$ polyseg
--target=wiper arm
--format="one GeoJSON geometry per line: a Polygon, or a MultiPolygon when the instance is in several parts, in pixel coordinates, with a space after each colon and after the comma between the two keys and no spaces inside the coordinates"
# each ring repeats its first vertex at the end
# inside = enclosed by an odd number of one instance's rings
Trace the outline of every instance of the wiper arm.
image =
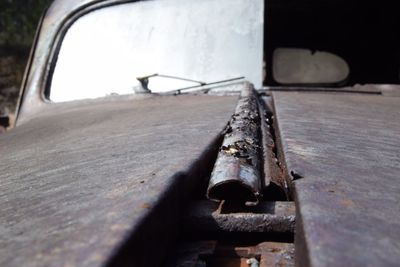
{"type": "Polygon", "coordinates": [[[245,77],[243,76],[239,76],[241,77],[238,77],[227,79],[217,81],[194,86],[186,87],[181,88],[166,92],[167,93],[175,92],[177,94],[181,94],[181,91],[190,90],[196,88],[200,86],[208,85],[212,85],[229,82],[238,80],[245,79],[245,77]]]}
{"type": "Polygon", "coordinates": [[[136,79],[140,82],[141,88],[134,88],[136,94],[137,93],[151,93],[151,91],[148,87],[149,81],[150,78],[155,77],[161,77],[179,80],[187,81],[197,83],[201,86],[206,85],[207,83],[200,81],[189,79],[175,76],[165,75],[156,73],[149,75],[140,77],[136,77],[136,79]]]}

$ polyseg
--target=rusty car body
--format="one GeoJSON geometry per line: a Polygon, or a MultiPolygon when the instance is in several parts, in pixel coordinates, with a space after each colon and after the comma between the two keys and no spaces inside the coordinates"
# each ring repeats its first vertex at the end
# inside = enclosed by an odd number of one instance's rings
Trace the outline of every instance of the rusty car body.
{"type": "Polygon", "coordinates": [[[385,25],[388,42],[368,41],[373,33],[380,34],[380,28],[369,27],[370,35],[363,35],[357,30],[373,24],[364,14],[376,6],[361,7],[351,1],[269,1],[219,0],[195,1],[55,0],[41,19],[25,74],[14,128],[0,135],[0,266],[372,266],[398,266],[400,259],[400,104],[398,41],[388,26],[398,27],[391,5],[374,12],[376,21],[385,25]],[[129,94],[106,93],[103,97],[59,100],[53,97],[57,84],[62,92],[82,93],[85,78],[97,93],[105,83],[122,84],[124,77],[113,78],[110,73],[126,73],[139,86],[129,94]],[[121,62],[129,59],[122,42],[114,42],[109,56],[104,46],[114,32],[122,32],[121,38],[130,38],[142,63],[150,65],[141,76],[133,71],[136,67],[121,62]],[[156,78],[190,83],[155,93],[151,85],[156,78]],[[97,51],[87,62],[100,72],[91,73],[83,58],[92,51],[97,51]],[[318,53],[318,49],[327,50],[344,58],[318,53]],[[72,52],[63,54],[68,45],[75,46],[72,52]],[[149,41],[155,33],[159,34],[153,45],[149,41]],[[114,25],[129,28],[129,35],[114,25]],[[95,23],[90,18],[103,14],[95,23]],[[363,56],[365,51],[371,54],[369,60],[363,56]],[[353,31],[348,29],[350,25],[359,25],[353,31]],[[343,21],[332,22],[338,15],[343,21]],[[81,26],[89,31],[78,31],[81,26]]]}

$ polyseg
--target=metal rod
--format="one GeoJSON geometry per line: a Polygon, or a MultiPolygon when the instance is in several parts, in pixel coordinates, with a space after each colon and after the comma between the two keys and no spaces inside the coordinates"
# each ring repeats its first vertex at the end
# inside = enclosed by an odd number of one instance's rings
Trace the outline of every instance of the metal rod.
{"type": "Polygon", "coordinates": [[[197,233],[212,232],[235,232],[258,233],[282,233],[293,234],[295,227],[295,206],[294,202],[285,201],[281,202],[266,202],[260,201],[259,205],[255,207],[239,206],[234,204],[229,207],[224,207],[229,203],[216,203],[205,200],[195,202],[189,212],[183,218],[183,226],[185,231],[192,231],[197,233]]]}
{"type": "Polygon", "coordinates": [[[175,76],[166,75],[158,74],[159,77],[161,77],[173,79],[177,79],[185,81],[193,82],[197,83],[201,85],[206,85],[207,83],[202,81],[194,80],[186,78],[179,77],[175,76]]]}
{"type": "Polygon", "coordinates": [[[181,90],[182,91],[188,90],[196,88],[203,86],[206,86],[218,84],[228,82],[244,79],[246,77],[242,76],[241,77],[237,77],[223,80],[207,83],[200,85],[196,85],[173,90],[169,92],[175,92],[179,94],[180,94],[181,90]]]}
{"type": "Polygon", "coordinates": [[[261,131],[260,129],[261,135],[261,139],[263,155],[262,167],[263,171],[263,182],[264,180],[263,186],[266,187],[271,183],[272,166],[271,165],[273,159],[272,158],[272,151],[274,147],[274,141],[272,136],[270,132],[270,127],[268,123],[267,122],[268,119],[266,115],[267,110],[265,108],[262,103],[263,102],[259,102],[260,125],[261,131]]]}
{"type": "Polygon", "coordinates": [[[181,80],[186,81],[197,83],[201,85],[205,85],[208,84],[202,81],[194,80],[186,78],[176,76],[160,74],[156,73],[149,75],[140,77],[136,77],[137,80],[141,81],[154,77],[161,77],[165,78],[181,80]]]}
{"type": "Polygon", "coordinates": [[[209,199],[218,201],[223,200],[234,202],[241,202],[247,205],[256,205],[261,197],[260,162],[260,126],[260,119],[258,109],[257,94],[252,85],[248,83],[245,83],[234,114],[229,124],[209,182],[207,193],[209,199]]]}

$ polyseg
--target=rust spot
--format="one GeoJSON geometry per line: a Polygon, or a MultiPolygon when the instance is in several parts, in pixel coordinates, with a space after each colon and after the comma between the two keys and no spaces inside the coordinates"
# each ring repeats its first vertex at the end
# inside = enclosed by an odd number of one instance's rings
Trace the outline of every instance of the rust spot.
{"type": "Polygon", "coordinates": [[[257,93],[252,86],[249,85],[243,88],[234,114],[229,124],[228,130],[224,137],[222,145],[212,173],[207,192],[208,198],[216,201],[225,200],[248,203],[258,203],[258,200],[261,196],[260,166],[259,143],[259,126],[260,124],[258,110],[257,93]]]}
{"type": "Polygon", "coordinates": [[[276,247],[272,248],[271,247],[270,252],[277,253],[275,252],[279,252],[282,250],[279,248],[274,248],[276,247]]]}
{"type": "Polygon", "coordinates": [[[151,207],[152,206],[148,203],[143,203],[141,206],[141,208],[146,209],[150,209],[151,207]]]}
{"type": "Polygon", "coordinates": [[[341,205],[348,207],[354,206],[354,202],[352,200],[348,199],[342,199],[340,202],[341,205]]]}

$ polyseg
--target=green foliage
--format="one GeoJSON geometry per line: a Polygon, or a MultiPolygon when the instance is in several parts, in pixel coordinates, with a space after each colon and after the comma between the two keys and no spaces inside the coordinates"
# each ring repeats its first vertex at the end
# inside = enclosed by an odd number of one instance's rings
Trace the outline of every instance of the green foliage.
{"type": "Polygon", "coordinates": [[[9,46],[30,46],[40,17],[44,10],[52,0],[0,0],[0,45],[9,46]]]}

